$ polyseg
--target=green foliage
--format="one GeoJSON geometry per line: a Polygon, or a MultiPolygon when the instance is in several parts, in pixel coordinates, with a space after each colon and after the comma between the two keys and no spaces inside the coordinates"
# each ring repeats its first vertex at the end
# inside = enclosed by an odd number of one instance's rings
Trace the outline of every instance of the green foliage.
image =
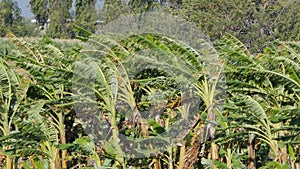
{"type": "MultiPolygon", "coordinates": [[[[216,107],[220,97],[216,86],[220,77],[217,73],[221,68],[215,66],[213,70],[206,68],[207,62],[205,53],[196,53],[189,47],[168,37],[152,34],[134,35],[117,42],[108,37],[91,35],[90,32],[83,47],[70,44],[63,46],[46,36],[40,41],[31,43],[18,39],[12,34],[8,34],[16,48],[0,54],[0,133],[0,155],[5,157],[6,168],[12,169],[13,164],[26,168],[76,168],[90,168],[94,165],[100,168],[121,168],[138,167],[153,168],[157,166],[164,168],[174,168],[178,166],[189,166],[188,161],[196,168],[249,168],[251,159],[255,168],[293,168],[299,160],[300,129],[299,131],[300,101],[300,45],[296,42],[273,42],[261,53],[253,55],[241,41],[229,34],[225,34],[215,45],[223,63],[227,86],[224,111],[216,107]],[[195,108],[181,89],[187,86],[198,93],[196,98],[200,100],[195,108]],[[84,111],[75,112],[77,103],[88,103],[83,105],[84,111]],[[217,152],[219,158],[213,158],[212,154],[216,152],[212,145],[218,145],[217,152]],[[254,156],[251,157],[250,149],[255,151],[254,156]],[[196,159],[191,158],[195,155],[196,159]]],[[[214,57],[217,53],[209,53],[214,57]]]]}
{"type": "Polygon", "coordinates": [[[232,0],[228,1],[214,0],[203,1],[195,0],[185,0],[178,12],[174,11],[179,15],[197,24],[204,33],[209,36],[214,41],[221,38],[226,32],[235,36],[243,42],[250,51],[255,53],[260,52],[267,46],[268,42],[278,39],[283,41],[292,40],[299,40],[300,36],[299,27],[299,8],[298,8],[300,1],[285,1],[277,0],[273,1],[269,0],[251,1],[246,1],[232,0]]]}
{"type": "Polygon", "coordinates": [[[4,0],[0,2],[0,6],[1,12],[0,14],[1,18],[1,26],[12,26],[14,22],[20,21],[21,17],[20,9],[19,8],[16,2],[12,0],[4,0]]]}
{"type": "Polygon", "coordinates": [[[173,11],[178,10],[180,5],[182,4],[181,1],[175,0],[160,0],[162,1],[154,0],[146,0],[148,1],[142,0],[131,0],[127,1],[117,0],[106,0],[103,7],[102,11],[104,16],[103,17],[106,22],[109,22],[114,20],[122,16],[133,14],[138,14],[147,12],[162,11],[160,12],[166,11],[170,11],[175,12],[173,11]]]}
{"type": "Polygon", "coordinates": [[[49,18],[51,23],[47,29],[46,31],[48,36],[50,36],[52,38],[74,38],[74,33],[72,27],[71,21],[72,19],[71,15],[69,11],[72,6],[72,0],[62,0],[64,1],[58,0],[50,0],[49,3],[49,18]]]}
{"type": "Polygon", "coordinates": [[[105,16],[104,18],[106,22],[108,22],[112,21],[116,19],[122,15],[127,13],[127,8],[126,3],[120,0],[108,0],[104,2],[104,7],[103,5],[102,12],[103,12],[105,16]]]}
{"type": "MultiPolygon", "coordinates": [[[[95,33],[95,26],[97,18],[96,17],[96,11],[95,7],[96,3],[96,0],[76,0],[75,5],[75,22],[74,24],[93,33],[95,33]]],[[[77,32],[79,36],[87,36],[87,34],[85,34],[82,32],[77,32]]]]}
{"type": "MultiPolygon", "coordinates": [[[[72,75],[70,71],[73,68],[71,64],[76,56],[76,52],[71,55],[64,57],[69,51],[60,49],[58,44],[57,44],[45,36],[44,42],[36,43],[29,43],[21,40],[10,34],[11,41],[21,50],[19,51],[14,51],[10,54],[6,56],[18,69],[14,68],[23,74],[24,81],[28,83],[26,93],[27,95],[26,100],[20,100],[18,104],[24,104],[21,109],[14,108],[13,110],[17,111],[21,114],[11,116],[11,125],[16,131],[20,130],[22,132],[17,132],[18,135],[13,135],[11,139],[16,139],[16,144],[11,140],[11,144],[7,144],[5,150],[9,150],[13,148],[13,154],[16,156],[26,157],[25,156],[41,158],[44,157],[51,168],[57,168],[60,166],[67,166],[64,159],[61,164],[56,162],[60,157],[60,150],[56,147],[59,143],[64,144],[66,143],[65,129],[65,117],[68,116],[70,101],[70,97],[67,91],[71,86],[70,82],[65,84],[72,75]],[[20,123],[15,119],[23,118],[24,122],[20,123]],[[64,82],[60,79],[67,79],[64,82]],[[15,138],[20,138],[21,142],[15,138]],[[56,72],[64,72],[61,74],[56,72]],[[30,82],[31,78],[34,82],[30,82]],[[32,105],[32,107],[28,107],[28,105],[32,105]]],[[[66,159],[66,151],[62,150],[61,158],[66,159]]],[[[38,161],[31,160],[31,165],[38,165],[38,161]]]]}
{"type": "Polygon", "coordinates": [[[265,165],[269,167],[273,166],[278,168],[291,167],[283,163],[287,161],[280,154],[288,154],[285,148],[290,147],[290,152],[299,151],[295,145],[293,149],[286,143],[292,143],[297,144],[300,138],[294,134],[299,134],[299,130],[293,122],[299,114],[299,79],[300,74],[299,63],[299,44],[295,43],[275,42],[271,44],[269,48],[265,48],[265,52],[254,56],[249,53],[239,40],[230,35],[225,35],[217,44],[220,54],[225,61],[226,65],[225,69],[227,80],[227,92],[230,97],[227,101],[226,108],[223,114],[227,120],[224,120],[226,128],[220,130],[229,132],[227,136],[218,140],[229,145],[238,142],[253,142],[261,144],[259,140],[267,144],[270,150],[263,150],[263,145],[257,154],[264,153],[269,153],[268,157],[275,162],[268,162],[269,159],[263,160],[259,156],[257,157],[259,165],[265,165]],[[238,131],[246,131],[239,134],[238,131]],[[246,136],[250,133],[250,137],[246,136]]]}
{"type": "Polygon", "coordinates": [[[8,31],[14,29],[15,26],[16,28],[17,23],[22,21],[21,12],[16,2],[12,0],[4,0],[0,2],[0,35],[1,37],[5,36],[8,31]]]}
{"type": "Polygon", "coordinates": [[[121,16],[132,14],[155,11],[167,12],[181,17],[198,25],[202,32],[210,37],[213,42],[219,39],[226,33],[229,33],[241,40],[250,51],[254,53],[262,52],[269,42],[279,39],[279,40],[286,41],[299,40],[300,36],[299,24],[299,9],[298,7],[300,2],[292,0],[290,1],[274,0],[247,1],[231,0],[226,2],[219,0],[200,0],[192,0],[176,1],[172,0],[160,1],[153,0],[149,1],[137,0],[131,0],[127,2],[116,0],[108,0],[110,1],[105,1],[103,10],[105,21],[109,22],[121,16]]]}
{"type": "Polygon", "coordinates": [[[21,36],[23,37],[28,36],[32,36],[30,37],[36,36],[36,33],[34,25],[30,25],[29,23],[30,23],[27,19],[22,17],[21,14],[21,10],[18,6],[17,2],[13,0],[4,0],[0,2],[0,29],[0,37],[4,37],[8,32],[12,31],[17,36],[21,36]]]}
{"type": "Polygon", "coordinates": [[[35,18],[40,25],[40,26],[44,26],[47,22],[47,21],[49,18],[49,9],[48,5],[49,5],[47,0],[30,0],[29,2],[30,8],[32,12],[35,16],[35,18]]]}

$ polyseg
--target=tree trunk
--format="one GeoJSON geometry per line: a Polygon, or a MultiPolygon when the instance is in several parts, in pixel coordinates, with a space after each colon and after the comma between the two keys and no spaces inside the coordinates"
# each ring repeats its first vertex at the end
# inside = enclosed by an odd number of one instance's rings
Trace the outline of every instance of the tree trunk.
{"type": "Polygon", "coordinates": [[[13,167],[12,163],[12,159],[10,157],[6,156],[6,169],[12,169],[13,167]]]}
{"type": "Polygon", "coordinates": [[[256,169],[255,164],[256,163],[255,160],[255,146],[254,137],[251,137],[251,134],[249,137],[249,145],[247,146],[248,154],[249,161],[248,164],[247,169],[256,169]]]}
{"type": "MultiPolygon", "coordinates": [[[[61,111],[59,114],[59,121],[60,125],[59,123],[60,127],[59,125],[60,129],[59,130],[60,134],[60,138],[61,144],[66,144],[65,130],[64,125],[64,121],[63,114],[61,111]]],[[[67,169],[67,150],[62,150],[62,169],[67,169]]]]}
{"type": "Polygon", "coordinates": [[[214,164],[214,160],[218,160],[218,148],[217,144],[216,144],[213,142],[212,141],[211,148],[211,157],[213,169],[218,169],[214,164]]]}
{"type": "Polygon", "coordinates": [[[252,144],[250,144],[250,146],[249,144],[247,148],[248,150],[248,156],[249,160],[247,168],[250,169],[256,169],[255,164],[255,150],[252,144]]]}
{"type": "Polygon", "coordinates": [[[55,166],[55,169],[61,169],[61,161],[60,163],[61,158],[60,160],[59,150],[57,149],[56,153],[55,164],[54,162],[55,166]]]}
{"type": "Polygon", "coordinates": [[[178,169],[183,169],[185,163],[184,159],[186,152],[186,145],[185,141],[183,141],[180,146],[180,151],[179,160],[178,169]]]}

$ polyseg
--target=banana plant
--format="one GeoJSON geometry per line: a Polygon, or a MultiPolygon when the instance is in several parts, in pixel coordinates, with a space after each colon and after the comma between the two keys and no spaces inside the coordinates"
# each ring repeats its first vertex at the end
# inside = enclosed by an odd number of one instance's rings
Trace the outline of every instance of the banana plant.
{"type": "MultiPolygon", "coordinates": [[[[32,83],[30,83],[30,91],[28,91],[28,103],[39,99],[43,100],[46,99],[48,103],[45,103],[46,110],[44,114],[53,120],[53,124],[59,133],[60,141],[61,144],[66,144],[65,117],[70,111],[72,103],[71,90],[71,80],[73,69],[73,63],[77,55],[75,52],[71,54],[66,51],[61,50],[54,42],[46,38],[38,45],[35,43],[30,43],[19,39],[12,34],[9,34],[12,43],[16,45],[19,49],[19,51],[14,51],[14,56],[8,56],[12,63],[28,72],[28,78],[32,79],[32,83]]],[[[67,168],[67,152],[62,149],[62,157],[61,168],[67,168]]],[[[60,163],[60,158],[58,155],[57,158],[56,163],[60,163]]],[[[60,164],[56,164],[56,168],[61,165],[60,164]]]]}
{"type": "MultiPolygon", "coordinates": [[[[227,119],[233,119],[237,122],[231,121],[227,126],[232,129],[247,134],[252,133],[257,137],[254,140],[250,137],[245,136],[247,142],[251,144],[258,139],[266,143],[271,148],[272,154],[270,157],[282,164],[287,162],[287,145],[282,143],[288,138],[293,138],[297,140],[297,137],[293,137],[294,133],[297,133],[297,128],[294,123],[295,116],[297,116],[299,99],[299,49],[297,44],[282,42],[275,42],[265,49],[265,52],[255,56],[250,54],[240,41],[230,35],[226,34],[217,46],[221,56],[225,61],[225,70],[228,89],[228,94],[232,99],[227,100],[227,110],[229,110],[227,119]],[[229,112],[235,112],[233,115],[229,112]]],[[[233,133],[225,138],[238,139],[239,135],[233,133]]],[[[255,160],[255,153],[248,156],[255,160]]],[[[227,142],[229,145],[234,143],[227,142]]]]}
{"type": "MultiPolygon", "coordinates": [[[[20,111],[20,106],[26,102],[26,95],[29,87],[30,81],[28,74],[25,70],[16,68],[14,64],[5,60],[1,56],[0,61],[0,79],[1,83],[0,88],[0,99],[1,125],[0,127],[1,131],[1,135],[6,136],[10,134],[15,126],[15,120],[18,115],[20,111]]],[[[7,146],[1,147],[1,154],[6,156],[6,161],[5,161],[7,169],[12,169],[12,160],[9,154],[5,154],[5,151],[11,147],[7,146]]]]}
{"type": "MultiPolygon", "coordinates": [[[[172,125],[180,125],[181,118],[175,122],[175,116],[182,116],[185,120],[189,116],[194,116],[189,114],[191,107],[183,98],[189,100],[183,95],[190,91],[179,91],[180,88],[186,87],[196,91],[192,85],[188,86],[190,82],[196,83],[201,76],[203,76],[202,70],[204,66],[205,57],[212,57],[212,55],[208,56],[200,55],[185,44],[176,41],[168,37],[160,36],[152,34],[130,36],[118,42],[106,37],[100,36],[90,37],[88,41],[90,45],[88,49],[83,50],[83,55],[80,62],[77,63],[78,73],[77,83],[78,87],[77,91],[89,91],[96,94],[93,96],[84,97],[84,100],[90,100],[91,103],[100,108],[102,114],[108,113],[108,120],[111,128],[113,144],[109,147],[114,147],[119,154],[122,155],[118,142],[119,137],[118,132],[121,121],[115,121],[125,116],[123,123],[130,125],[122,127],[129,129],[125,132],[134,133],[132,137],[137,138],[134,144],[139,145],[148,144],[150,139],[149,136],[149,130],[158,128],[151,120],[146,123],[141,118],[143,111],[149,111],[154,114],[156,110],[161,110],[160,105],[163,104],[162,110],[167,109],[167,118],[158,120],[164,122],[164,131],[172,133],[172,125]],[[86,81],[92,81],[96,83],[88,83],[83,86],[79,84],[86,81]],[[130,132],[133,124],[136,132],[130,132]],[[176,103],[181,100],[181,106],[176,103]],[[155,98],[163,97],[159,100],[155,100],[155,98]],[[81,89],[86,88],[86,90],[81,89]]],[[[176,148],[170,147],[166,148],[168,151],[167,165],[170,169],[177,165],[175,161],[176,155],[176,148]]],[[[171,141],[175,142],[184,139],[196,124],[192,124],[187,126],[182,126],[187,129],[180,136],[171,141]]],[[[180,166],[184,165],[183,163],[184,153],[182,151],[180,166]]],[[[201,44],[204,46],[211,50],[208,44],[201,44]]],[[[118,157],[120,161],[125,158],[124,153],[122,157],[118,157]]],[[[151,151],[144,151],[145,154],[151,154],[151,151]]],[[[212,70],[210,76],[216,76],[212,70]]],[[[199,117],[198,111],[193,114],[199,117]]],[[[160,161],[154,160],[157,165],[160,161]]],[[[101,122],[101,117],[96,118],[101,122]]],[[[198,95],[196,99],[200,99],[198,95]]],[[[109,142],[104,142],[108,145],[109,142]]],[[[163,158],[157,160],[164,160],[163,158]]]]}

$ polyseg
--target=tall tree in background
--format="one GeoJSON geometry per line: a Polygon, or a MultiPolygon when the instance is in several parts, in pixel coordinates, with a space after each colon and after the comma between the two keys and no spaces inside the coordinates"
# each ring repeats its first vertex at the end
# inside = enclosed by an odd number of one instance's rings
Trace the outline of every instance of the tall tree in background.
{"type": "MultiPolygon", "coordinates": [[[[76,0],[75,5],[75,25],[79,26],[93,33],[95,32],[95,26],[97,18],[97,13],[95,8],[96,2],[96,0],[76,0]]],[[[84,33],[81,32],[77,33],[81,36],[85,36],[84,33]]]]}
{"type": "Polygon", "coordinates": [[[197,24],[204,33],[209,36],[214,41],[219,38],[227,32],[237,37],[254,53],[261,52],[267,43],[266,43],[277,39],[282,40],[300,40],[300,7],[299,9],[300,1],[292,0],[289,1],[277,0],[241,1],[237,0],[224,1],[220,0],[184,0],[180,11],[175,11],[182,17],[197,24]]]}
{"type": "Polygon", "coordinates": [[[174,12],[174,11],[179,9],[182,3],[182,0],[130,0],[126,1],[120,0],[105,0],[103,8],[104,16],[104,20],[107,22],[111,21],[121,16],[121,15],[132,14],[136,14],[146,12],[156,11],[160,10],[169,12],[170,14],[170,11],[174,12]]]}
{"type": "Polygon", "coordinates": [[[50,24],[48,30],[47,28],[47,33],[50,37],[55,38],[73,38],[74,36],[73,30],[72,27],[72,20],[71,15],[69,11],[71,9],[72,5],[72,0],[49,0],[49,11],[50,17],[49,15],[50,20],[50,24]]]}
{"type": "Polygon", "coordinates": [[[48,0],[30,0],[29,2],[30,8],[35,17],[35,18],[42,28],[44,28],[45,23],[46,24],[49,17],[49,15],[48,0]]]}
{"type": "Polygon", "coordinates": [[[0,3],[0,35],[4,37],[8,30],[12,30],[15,25],[22,20],[21,11],[17,4],[17,2],[13,0],[2,0],[0,3]]]}
{"type": "Polygon", "coordinates": [[[172,9],[174,10],[178,8],[182,4],[182,0],[129,0],[128,4],[130,11],[135,13],[138,12],[143,12],[156,11],[160,9],[164,9],[164,10],[168,9],[172,9]]]}
{"type": "Polygon", "coordinates": [[[104,16],[104,20],[107,22],[109,22],[116,19],[122,15],[122,14],[126,14],[128,11],[128,7],[126,3],[121,0],[106,0],[104,3],[102,10],[103,10],[104,16]]]}

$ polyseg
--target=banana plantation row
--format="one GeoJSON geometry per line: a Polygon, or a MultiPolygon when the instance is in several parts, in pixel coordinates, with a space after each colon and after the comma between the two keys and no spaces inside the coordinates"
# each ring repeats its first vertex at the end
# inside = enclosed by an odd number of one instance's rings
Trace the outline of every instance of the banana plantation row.
{"type": "Polygon", "coordinates": [[[115,41],[109,37],[92,35],[86,41],[76,44],[62,45],[46,37],[37,43],[21,40],[10,33],[10,43],[14,45],[0,55],[0,168],[11,169],[22,168],[26,169],[107,168],[147,168],[162,169],[217,168],[232,169],[254,168],[300,169],[300,42],[273,42],[261,53],[253,56],[242,43],[230,34],[225,35],[215,43],[214,48],[203,42],[204,52],[196,52],[186,45],[173,39],[152,34],[147,34],[129,37],[120,41],[115,41]]]}

